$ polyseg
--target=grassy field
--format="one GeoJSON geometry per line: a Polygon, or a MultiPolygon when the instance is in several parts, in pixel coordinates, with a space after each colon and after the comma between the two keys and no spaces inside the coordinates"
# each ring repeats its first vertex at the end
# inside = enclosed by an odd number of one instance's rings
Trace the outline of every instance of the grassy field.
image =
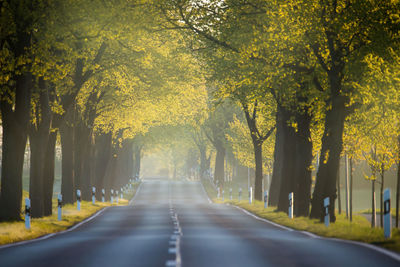
{"type": "MultiPolygon", "coordinates": [[[[93,215],[93,214],[106,207],[113,206],[122,206],[127,205],[129,201],[134,195],[138,187],[139,183],[135,183],[132,190],[127,191],[123,199],[119,199],[119,203],[111,205],[109,202],[102,203],[97,201],[93,206],[92,202],[86,201],[81,201],[81,210],[77,211],[76,203],[63,206],[63,216],[61,221],[57,221],[57,200],[53,198],[53,215],[41,218],[31,219],[31,230],[26,230],[24,221],[16,222],[0,222],[0,245],[26,240],[33,239],[48,234],[62,231],[67,229],[93,215]]],[[[24,198],[28,196],[28,192],[24,192],[24,198]]]]}
{"type": "Polygon", "coordinates": [[[323,224],[319,220],[311,219],[307,217],[297,217],[293,219],[289,219],[287,214],[283,212],[276,212],[276,207],[269,207],[264,210],[264,203],[259,201],[255,201],[251,204],[248,203],[248,195],[247,188],[243,188],[242,199],[239,203],[237,198],[237,194],[233,194],[233,200],[229,201],[229,189],[225,191],[224,202],[221,198],[217,199],[217,193],[209,181],[205,180],[203,184],[211,200],[216,203],[225,203],[238,206],[247,210],[257,215],[258,216],[282,225],[301,231],[311,232],[320,236],[337,238],[364,242],[372,244],[392,250],[400,252],[400,233],[399,229],[392,229],[392,238],[388,239],[383,238],[383,228],[371,228],[368,220],[361,215],[353,215],[353,223],[346,219],[344,214],[337,215],[337,221],[328,227],[323,224]]]}

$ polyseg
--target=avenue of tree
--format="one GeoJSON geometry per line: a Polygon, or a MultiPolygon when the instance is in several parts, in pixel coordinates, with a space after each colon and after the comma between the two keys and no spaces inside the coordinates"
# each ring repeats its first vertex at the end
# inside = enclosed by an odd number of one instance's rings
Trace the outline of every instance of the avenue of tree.
{"type": "MultiPolygon", "coordinates": [[[[254,196],[256,200],[263,200],[263,182],[265,173],[270,174],[269,203],[280,211],[288,211],[288,193],[294,192],[296,200],[294,215],[322,219],[324,215],[323,200],[328,196],[331,200],[329,215],[334,223],[340,158],[347,155],[352,170],[356,163],[365,160],[373,173],[368,178],[375,193],[375,183],[379,181],[381,198],[384,186],[385,172],[395,165],[399,165],[396,201],[397,215],[399,210],[400,150],[399,108],[400,103],[400,0],[325,0],[317,1],[295,0],[235,0],[213,1],[173,0],[115,0],[109,1],[59,0],[0,1],[0,85],[0,107],[3,132],[0,195],[0,220],[17,220],[21,219],[22,171],[26,146],[30,148],[30,180],[29,193],[32,203],[32,217],[51,215],[55,166],[55,150],[60,145],[62,153],[62,180],[61,191],[65,203],[74,203],[76,189],[80,189],[84,200],[90,200],[92,186],[105,189],[107,199],[111,189],[117,190],[140,173],[140,161],[145,149],[160,146],[168,148],[174,177],[183,165],[188,176],[195,170],[202,179],[210,176],[223,188],[227,170],[234,172],[233,164],[254,169],[254,196]],[[311,181],[314,165],[317,173],[315,182],[311,181]]],[[[96,190],[96,197],[101,199],[101,190],[96,190]]]]}

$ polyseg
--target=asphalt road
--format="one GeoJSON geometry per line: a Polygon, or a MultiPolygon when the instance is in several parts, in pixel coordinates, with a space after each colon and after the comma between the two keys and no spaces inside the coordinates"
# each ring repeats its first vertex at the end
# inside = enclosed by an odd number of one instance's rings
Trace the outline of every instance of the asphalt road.
{"type": "Polygon", "coordinates": [[[201,184],[193,182],[171,182],[159,180],[150,180],[143,183],[131,206],[109,208],[92,220],[69,232],[57,235],[47,239],[17,246],[0,249],[0,266],[66,266],[70,267],[85,266],[187,266],[191,267],[200,266],[329,266],[400,266],[400,261],[379,251],[370,248],[338,241],[316,238],[301,232],[291,231],[257,219],[236,208],[220,204],[210,204],[201,184]]]}

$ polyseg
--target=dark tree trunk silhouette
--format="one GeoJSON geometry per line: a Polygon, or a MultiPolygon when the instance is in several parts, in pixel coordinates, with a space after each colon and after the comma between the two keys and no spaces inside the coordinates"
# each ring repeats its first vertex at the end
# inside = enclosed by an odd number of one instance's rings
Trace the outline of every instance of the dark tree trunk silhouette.
{"type": "MultiPolygon", "coordinates": [[[[63,198],[63,203],[70,204],[74,203],[75,199],[75,195],[74,162],[74,130],[72,125],[73,121],[68,119],[60,126],[60,132],[62,152],[62,176],[61,191],[63,198]]],[[[72,114],[69,115],[72,116],[72,114]]]]}
{"type": "Polygon", "coordinates": [[[214,176],[214,180],[218,182],[218,184],[222,189],[224,185],[224,166],[225,152],[225,148],[220,140],[216,140],[214,144],[214,146],[216,150],[215,167],[214,176]]]}
{"type": "Polygon", "coordinates": [[[110,133],[105,134],[101,133],[96,136],[95,141],[95,174],[96,200],[102,200],[102,189],[105,189],[105,176],[112,156],[111,152],[112,144],[112,134],[110,133]]]}
{"type": "Polygon", "coordinates": [[[50,132],[50,134],[46,149],[44,160],[43,182],[44,204],[44,216],[52,215],[52,208],[53,188],[55,176],[55,149],[57,137],[57,131],[50,132]]]}
{"type": "Polygon", "coordinates": [[[49,101],[49,92],[46,84],[43,78],[39,78],[38,87],[39,92],[38,93],[39,97],[38,102],[33,111],[32,114],[35,123],[31,122],[29,133],[30,145],[31,151],[30,156],[30,182],[29,193],[31,201],[31,217],[38,218],[44,216],[44,173],[46,152],[50,133],[51,117],[51,113],[49,101]]]}
{"type": "Polygon", "coordinates": [[[260,130],[258,129],[257,124],[258,108],[257,101],[255,101],[253,110],[250,115],[250,111],[248,105],[242,102],[243,111],[244,111],[248,127],[252,141],[254,153],[255,161],[255,181],[254,198],[257,200],[262,201],[263,197],[263,190],[262,186],[263,180],[263,171],[262,150],[262,146],[264,142],[272,133],[275,127],[270,128],[267,133],[261,134],[260,130]]]}
{"type": "MultiPolygon", "coordinates": [[[[281,174],[281,183],[279,195],[278,207],[278,211],[288,212],[288,194],[295,191],[295,179],[294,181],[295,173],[294,175],[296,159],[295,161],[296,154],[294,150],[296,146],[296,139],[295,130],[287,123],[290,119],[292,115],[289,111],[285,109],[281,109],[282,113],[283,123],[282,127],[283,137],[283,166],[281,174]]],[[[294,206],[298,205],[297,204],[297,197],[298,196],[294,195],[294,206]]]]}
{"type": "Polygon", "coordinates": [[[283,124],[285,123],[283,117],[282,119],[282,114],[281,107],[278,105],[276,116],[276,135],[275,140],[274,157],[273,170],[270,188],[269,191],[269,206],[278,206],[280,188],[281,184],[282,176],[282,170],[284,166],[284,150],[283,152],[284,144],[284,133],[283,124]]]}
{"type": "Polygon", "coordinates": [[[29,120],[32,80],[32,75],[29,73],[24,73],[16,77],[15,94],[15,106],[9,103],[7,97],[11,98],[11,96],[2,95],[0,99],[0,107],[3,131],[2,150],[1,185],[0,198],[0,220],[21,220],[22,181],[23,166],[25,149],[27,140],[29,120]]]}
{"type": "Polygon", "coordinates": [[[310,217],[319,219],[322,221],[325,213],[324,211],[323,202],[326,197],[330,197],[329,213],[331,222],[336,222],[335,210],[336,188],[336,182],[339,169],[340,157],[343,147],[343,139],[344,121],[349,112],[346,108],[347,98],[339,94],[339,92],[342,88],[340,75],[338,71],[331,70],[328,75],[331,93],[331,108],[326,111],[325,127],[322,139],[322,147],[319,161],[320,163],[317,174],[317,178],[312,200],[312,207],[310,217]]]}
{"type": "Polygon", "coordinates": [[[302,113],[297,112],[296,117],[297,126],[297,130],[295,133],[295,140],[296,144],[295,149],[295,169],[294,173],[295,187],[294,194],[296,197],[296,204],[294,207],[294,212],[295,216],[309,216],[311,193],[311,179],[312,181],[311,173],[312,153],[311,131],[310,130],[311,117],[307,110],[302,113]]]}

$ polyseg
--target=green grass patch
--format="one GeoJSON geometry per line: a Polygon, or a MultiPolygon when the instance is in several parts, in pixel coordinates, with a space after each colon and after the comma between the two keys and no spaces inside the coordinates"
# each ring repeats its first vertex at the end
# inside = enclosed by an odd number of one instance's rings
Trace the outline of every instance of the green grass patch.
{"type": "MultiPolygon", "coordinates": [[[[24,221],[14,222],[0,222],[0,245],[33,239],[48,234],[63,231],[84,220],[105,207],[114,206],[123,206],[128,205],[129,201],[134,195],[138,187],[139,183],[135,183],[132,188],[125,193],[123,199],[119,199],[119,203],[111,205],[109,201],[104,203],[97,201],[94,205],[89,201],[81,201],[81,209],[79,212],[77,209],[76,203],[64,205],[62,210],[63,216],[61,221],[57,221],[57,200],[53,198],[53,215],[40,218],[31,218],[31,230],[26,230],[24,221]]],[[[27,192],[24,192],[23,197],[28,197],[27,192]]]]}
{"type": "Polygon", "coordinates": [[[258,216],[287,227],[297,230],[310,232],[320,236],[352,240],[369,243],[395,251],[400,252],[400,229],[392,228],[392,237],[389,239],[384,239],[383,228],[371,228],[370,223],[366,218],[361,215],[353,215],[353,222],[349,221],[344,214],[336,215],[337,219],[335,223],[331,223],[329,227],[327,227],[317,219],[311,219],[307,217],[296,217],[290,220],[286,212],[277,212],[275,207],[269,207],[264,210],[264,203],[260,201],[255,201],[251,204],[248,203],[247,193],[247,189],[242,192],[242,200],[239,202],[236,196],[231,202],[225,193],[225,198],[223,202],[221,198],[217,199],[217,193],[208,180],[204,180],[203,184],[209,196],[214,203],[226,203],[243,208],[258,216]]]}

